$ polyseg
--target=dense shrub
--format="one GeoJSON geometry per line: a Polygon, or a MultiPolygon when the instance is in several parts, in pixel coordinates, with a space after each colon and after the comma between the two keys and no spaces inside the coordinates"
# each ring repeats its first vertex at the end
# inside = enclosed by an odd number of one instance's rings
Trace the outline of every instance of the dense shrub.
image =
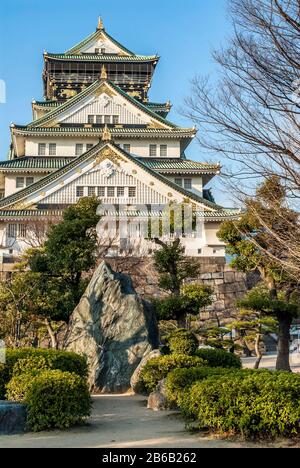
{"type": "Polygon", "coordinates": [[[6,386],[6,399],[12,401],[20,402],[24,402],[28,391],[35,377],[40,373],[44,371],[44,370],[39,371],[28,372],[18,375],[12,377],[12,378],[6,386]]]}
{"type": "Polygon", "coordinates": [[[0,399],[5,397],[5,387],[12,377],[23,372],[23,366],[29,368],[27,369],[36,367],[39,358],[42,368],[54,369],[74,373],[84,378],[86,377],[88,372],[87,363],[85,358],[74,353],[49,349],[21,348],[16,349],[7,349],[6,354],[6,363],[4,366],[0,365],[0,399]],[[21,360],[20,365],[16,364],[21,360]],[[32,359],[32,365],[30,362],[32,359]]]}
{"type": "Polygon", "coordinates": [[[170,334],[167,338],[167,344],[172,354],[188,355],[190,356],[195,355],[199,345],[198,340],[194,333],[184,329],[180,329],[170,334]]]}
{"type": "Polygon", "coordinates": [[[184,415],[197,423],[199,429],[208,429],[215,432],[240,434],[246,437],[263,437],[267,438],[279,436],[290,437],[300,433],[300,375],[281,372],[257,371],[241,371],[228,373],[227,375],[211,377],[195,384],[188,390],[180,400],[180,407],[184,415]]]}
{"type": "Polygon", "coordinates": [[[168,373],[173,370],[179,368],[187,368],[198,367],[206,365],[206,362],[202,359],[198,357],[182,355],[175,355],[164,356],[149,360],[145,367],[143,369],[140,376],[140,381],[139,386],[141,391],[144,390],[147,392],[151,392],[154,391],[158,383],[162,380],[167,377],[168,373]]]}
{"type": "Polygon", "coordinates": [[[217,376],[226,375],[231,372],[239,372],[232,369],[215,368],[203,367],[196,367],[188,369],[184,368],[180,369],[175,369],[169,373],[166,379],[166,388],[167,396],[168,400],[171,405],[175,405],[180,404],[180,401],[184,394],[194,383],[198,381],[202,381],[208,378],[213,376],[217,376]]]}
{"type": "Polygon", "coordinates": [[[87,384],[85,379],[73,373],[58,371],[60,370],[49,370],[41,373],[34,377],[26,392],[24,400],[28,406],[28,425],[31,430],[38,431],[53,429],[64,429],[81,422],[90,415],[91,405],[91,400],[87,384]]]}
{"type": "Polygon", "coordinates": [[[209,367],[233,368],[241,369],[242,366],[241,359],[236,355],[223,350],[213,349],[199,349],[196,353],[197,356],[207,361],[209,367]]]}

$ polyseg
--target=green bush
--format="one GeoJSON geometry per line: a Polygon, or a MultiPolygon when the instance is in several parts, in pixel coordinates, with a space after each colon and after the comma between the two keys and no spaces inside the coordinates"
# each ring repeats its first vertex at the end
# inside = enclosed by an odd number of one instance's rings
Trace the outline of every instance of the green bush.
{"type": "Polygon", "coordinates": [[[91,401],[87,384],[85,379],[73,373],[65,372],[58,370],[44,370],[25,373],[13,377],[7,386],[7,397],[11,400],[27,403],[28,417],[27,421],[29,429],[35,431],[39,431],[53,429],[63,429],[75,424],[82,422],[82,420],[90,415],[91,401]]]}
{"type": "Polygon", "coordinates": [[[240,371],[221,376],[215,376],[194,384],[184,395],[180,402],[180,407],[183,413],[187,418],[196,422],[199,429],[208,429],[214,432],[239,434],[249,438],[269,438],[279,436],[289,437],[300,434],[300,375],[281,372],[259,371],[240,371]]]}
{"type": "Polygon", "coordinates": [[[202,381],[210,377],[215,376],[225,375],[231,372],[235,372],[235,370],[229,369],[219,368],[197,367],[187,369],[185,368],[179,369],[175,369],[169,373],[166,379],[166,388],[167,396],[168,400],[171,405],[178,405],[183,397],[185,392],[197,381],[202,381]]]}
{"type": "Polygon", "coordinates": [[[149,393],[155,390],[158,383],[162,380],[167,377],[168,373],[173,370],[179,368],[187,368],[198,367],[206,365],[206,362],[202,359],[198,357],[182,355],[175,355],[163,356],[149,360],[148,362],[141,372],[139,386],[141,392],[145,391],[149,393]]]}
{"type": "Polygon", "coordinates": [[[87,363],[85,358],[74,353],[70,352],[48,349],[22,348],[16,349],[7,349],[6,354],[6,362],[4,366],[0,365],[0,399],[5,397],[5,388],[6,386],[13,376],[23,372],[23,367],[28,369],[36,367],[38,359],[42,359],[39,362],[43,369],[45,368],[59,370],[74,373],[86,379],[88,371],[87,363]],[[33,360],[31,365],[29,360],[33,360]],[[20,364],[16,364],[20,361],[22,361],[20,364]]]}
{"type": "Polygon", "coordinates": [[[209,367],[232,368],[241,369],[242,367],[241,359],[236,355],[223,350],[213,349],[200,349],[196,351],[196,356],[197,356],[207,361],[209,367]]]}
{"type": "Polygon", "coordinates": [[[179,329],[181,330],[177,330],[169,335],[166,340],[171,353],[173,354],[188,355],[190,356],[195,355],[199,345],[198,340],[194,333],[183,329],[179,329]]]}
{"type": "Polygon", "coordinates": [[[41,356],[30,356],[32,357],[23,358],[18,360],[15,364],[13,368],[13,372],[12,376],[14,377],[19,376],[24,374],[31,374],[36,371],[38,371],[47,370],[51,368],[52,363],[46,360],[45,357],[41,356]]]}

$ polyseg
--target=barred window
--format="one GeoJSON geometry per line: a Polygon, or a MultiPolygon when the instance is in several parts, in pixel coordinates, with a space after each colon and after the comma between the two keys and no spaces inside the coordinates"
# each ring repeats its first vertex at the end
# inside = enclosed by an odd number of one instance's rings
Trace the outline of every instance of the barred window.
{"type": "Polygon", "coordinates": [[[25,186],[25,178],[23,177],[16,177],[16,188],[24,188],[25,186]]]}
{"type": "Polygon", "coordinates": [[[26,238],[27,234],[27,225],[23,224],[19,224],[19,233],[18,233],[20,238],[26,238]]]}
{"type": "Polygon", "coordinates": [[[86,147],[86,151],[88,151],[92,149],[94,145],[92,144],[87,144],[86,147]]]}
{"type": "Polygon", "coordinates": [[[9,224],[8,227],[8,237],[11,238],[15,238],[17,237],[18,225],[16,224],[9,224]]]}
{"type": "Polygon", "coordinates": [[[129,187],[129,198],[135,198],[136,196],[136,187],[129,187]]]}
{"type": "Polygon", "coordinates": [[[96,195],[96,187],[88,187],[88,196],[91,197],[96,195]]]}
{"type": "Polygon", "coordinates": [[[38,146],[38,155],[41,156],[45,156],[46,154],[46,143],[39,143],[38,146]]]}
{"type": "Polygon", "coordinates": [[[178,178],[175,179],[175,184],[181,187],[182,187],[183,183],[182,179],[178,178]]]}
{"type": "Polygon", "coordinates": [[[79,156],[83,154],[83,144],[76,144],[75,153],[76,156],[79,156]]]}
{"type": "Polygon", "coordinates": [[[105,115],[104,118],[104,123],[106,124],[110,124],[111,122],[111,116],[109,115],[105,115]]]}
{"type": "Polygon", "coordinates": [[[80,186],[77,186],[76,189],[76,197],[79,198],[83,197],[84,195],[84,187],[80,186]]]}
{"type": "Polygon", "coordinates": [[[116,125],[119,123],[119,116],[118,115],[114,115],[113,118],[113,124],[116,125]]]}
{"type": "Polygon", "coordinates": [[[192,188],[192,179],[185,179],[184,182],[184,188],[188,190],[191,190],[192,188]]]}
{"type": "Polygon", "coordinates": [[[102,116],[101,115],[97,115],[96,118],[96,124],[102,124],[102,116]]]}
{"type": "Polygon", "coordinates": [[[107,196],[110,197],[115,197],[115,187],[108,187],[107,192],[107,196]]]}
{"type": "Polygon", "coordinates": [[[168,151],[168,146],[166,145],[160,145],[160,156],[163,157],[167,157],[168,151]]]}
{"type": "Polygon", "coordinates": [[[150,157],[156,157],[157,155],[157,145],[153,144],[151,144],[149,148],[149,151],[150,157]]]}
{"type": "Polygon", "coordinates": [[[57,152],[57,147],[56,143],[50,143],[49,146],[49,155],[52,156],[56,156],[57,152]]]}
{"type": "Polygon", "coordinates": [[[123,187],[117,187],[117,197],[124,197],[125,193],[125,188],[123,187]]]}
{"type": "Polygon", "coordinates": [[[0,192],[0,199],[6,198],[5,197],[5,190],[1,189],[0,192]]]}
{"type": "Polygon", "coordinates": [[[88,115],[88,124],[94,124],[94,115],[88,115]]]}
{"type": "Polygon", "coordinates": [[[101,197],[105,197],[105,187],[98,187],[98,196],[101,197]]]}
{"type": "Polygon", "coordinates": [[[32,185],[34,182],[34,177],[26,177],[26,187],[32,185]]]}

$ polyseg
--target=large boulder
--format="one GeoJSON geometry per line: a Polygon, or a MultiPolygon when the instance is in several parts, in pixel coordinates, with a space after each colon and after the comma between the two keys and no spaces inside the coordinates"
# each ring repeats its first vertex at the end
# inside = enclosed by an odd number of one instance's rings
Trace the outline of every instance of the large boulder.
{"type": "Polygon", "coordinates": [[[72,314],[66,340],[66,349],[87,356],[89,367],[89,382],[92,392],[113,393],[123,393],[129,391],[131,377],[145,355],[158,346],[158,333],[157,324],[154,313],[150,304],[140,299],[133,288],[130,277],[119,273],[115,273],[108,264],[102,262],[95,272],[91,281],[79,304],[72,314]]]}
{"type": "Polygon", "coordinates": [[[0,401],[0,435],[17,434],[23,433],[26,429],[26,425],[27,415],[26,405],[13,402],[5,401],[0,401]]]}
{"type": "Polygon", "coordinates": [[[168,409],[168,402],[166,388],[166,379],[165,379],[158,383],[156,390],[150,394],[149,399],[148,397],[147,409],[150,409],[154,411],[164,411],[168,409]]]}

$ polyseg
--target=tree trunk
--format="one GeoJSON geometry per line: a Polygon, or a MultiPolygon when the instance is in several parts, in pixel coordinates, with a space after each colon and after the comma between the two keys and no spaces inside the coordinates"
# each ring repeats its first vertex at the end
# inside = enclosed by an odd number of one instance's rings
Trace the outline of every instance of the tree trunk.
{"type": "Polygon", "coordinates": [[[257,358],[255,364],[254,369],[259,369],[261,361],[263,356],[260,348],[261,340],[261,335],[260,333],[256,335],[255,346],[255,350],[257,358]]]}
{"type": "Polygon", "coordinates": [[[51,324],[49,320],[46,317],[45,322],[45,323],[51,342],[51,347],[54,349],[58,349],[58,342],[56,334],[53,329],[51,324]]]}
{"type": "Polygon", "coordinates": [[[278,354],[276,366],[276,370],[281,371],[286,371],[291,372],[290,361],[289,363],[290,347],[290,330],[292,323],[292,317],[283,316],[283,317],[279,315],[278,318],[279,323],[278,344],[278,354]]]}

